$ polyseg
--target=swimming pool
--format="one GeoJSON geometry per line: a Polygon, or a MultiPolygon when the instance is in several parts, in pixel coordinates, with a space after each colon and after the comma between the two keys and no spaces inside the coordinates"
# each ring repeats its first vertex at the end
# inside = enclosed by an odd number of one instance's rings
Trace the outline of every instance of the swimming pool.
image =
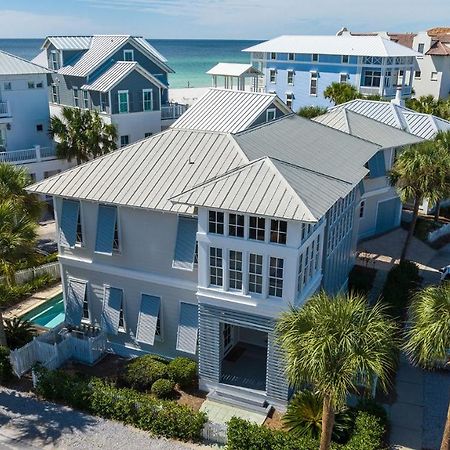
{"type": "Polygon", "coordinates": [[[65,318],[63,294],[61,293],[50,299],[41,305],[33,309],[27,313],[22,316],[22,318],[28,320],[34,324],[43,327],[49,328],[53,328],[63,322],[65,318]]]}

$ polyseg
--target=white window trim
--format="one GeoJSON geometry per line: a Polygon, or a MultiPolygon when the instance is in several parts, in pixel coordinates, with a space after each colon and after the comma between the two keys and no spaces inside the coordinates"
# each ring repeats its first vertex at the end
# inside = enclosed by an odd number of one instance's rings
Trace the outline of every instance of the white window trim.
{"type": "Polygon", "coordinates": [[[272,84],[276,84],[277,82],[277,73],[276,69],[272,69],[274,68],[270,69],[269,70],[269,82],[272,84]],[[272,71],[274,75],[274,81],[272,81],[272,71]]]}
{"type": "Polygon", "coordinates": [[[294,70],[288,70],[287,73],[287,83],[289,86],[293,86],[294,84],[295,73],[294,70]],[[292,82],[289,82],[289,76],[292,75],[292,82]]]}
{"type": "Polygon", "coordinates": [[[144,111],[152,111],[154,110],[153,105],[153,90],[151,89],[143,89],[142,92],[143,110],[144,111]],[[150,109],[146,109],[144,108],[145,102],[145,93],[150,93],[151,100],[150,98],[151,107],[150,109]]]}
{"type": "Polygon", "coordinates": [[[268,122],[276,119],[276,108],[270,108],[266,110],[266,122],[268,122]],[[274,114],[273,119],[269,119],[269,113],[273,113],[274,114]]]}
{"type": "Polygon", "coordinates": [[[80,103],[80,99],[79,92],[80,92],[78,88],[79,87],[73,86],[72,88],[73,92],[73,96],[74,104],[75,107],[79,107],[80,103]],[[75,96],[75,91],[78,94],[76,95],[75,96]],[[75,104],[78,103],[78,105],[75,104]],[[75,101],[76,100],[78,101],[75,101]]]}
{"type": "Polygon", "coordinates": [[[348,79],[348,73],[344,72],[342,72],[338,75],[340,76],[339,81],[341,83],[347,83],[348,79]],[[345,80],[341,79],[345,76],[345,80]]]}
{"type": "Polygon", "coordinates": [[[350,56],[348,55],[341,55],[341,63],[344,64],[349,64],[350,62],[350,56]],[[344,62],[344,57],[348,58],[347,59],[347,62],[344,62]]]}
{"type": "Polygon", "coordinates": [[[90,103],[89,92],[86,90],[82,90],[83,108],[85,109],[89,109],[90,107],[90,103]],[[87,102],[87,107],[86,105],[87,102]]]}
{"type": "Polygon", "coordinates": [[[311,61],[314,62],[320,62],[320,55],[318,54],[312,53],[311,56],[311,61]],[[317,59],[314,59],[314,55],[317,55],[317,59]]]}
{"type": "Polygon", "coordinates": [[[272,60],[276,60],[277,58],[277,52],[270,52],[269,55],[269,59],[272,60]],[[275,55],[274,59],[273,57],[272,59],[272,55],[275,55]]]}
{"type": "Polygon", "coordinates": [[[129,91],[127,90],[119,90],[117,94],[118,96],[118,113],[120,114],[124,114],[129,113],[130,110],[129,105],[129,91]],[[127,102],[127,110],[126,112],[122,112],[120,106],[121,104],[120,99],[120,95],[122,94],[126,94],[127,102]]]}
{"type": "Polygon", "coordinates": [[[295,61],[296,57],[295,59],[295,53],[289,52],[288,55],[288,61],[295,61]],[[293,55],[293,57],[291,60],[290,55],[293,55]]]}
{"type": "Polygon", "coordinates": [[[311,71],[310,74],[309,94],[311,96],[317,97],[318,95],[318,83],[319,73],[316,71],[311,71]],[[316,91],[315,93],[311,93],[312,83],[311,83],[313,79],[316,80],[316,85],[315,87],[316,91]]]}
{"type": "Polygon", "coordinates": [[[438,81],[438,76],[439,72],[435,71],[432,71],[430,75],[430,81],[438,81]],[[436,74],[435,78],[434,76],[433,78],[433,74],[436,74]]]}
{"type": "Polygon", "coordinates": [[[123,51],[123,55],[124,61],[131,61],[129,62],[134,61],[134,50],[132,49],[124,49],[123,51]],[[126,59],[125,55],[127,54],[131,54],[131,60],[130,59],[126,59]]]}

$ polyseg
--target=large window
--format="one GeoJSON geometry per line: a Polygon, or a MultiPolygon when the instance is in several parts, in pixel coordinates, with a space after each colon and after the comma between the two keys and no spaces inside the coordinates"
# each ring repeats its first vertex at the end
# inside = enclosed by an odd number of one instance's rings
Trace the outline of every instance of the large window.
{"type": "Polygon", "coordinates": [[[230,250],[229,255],[229,285],[230,289],[242,290],[242,252],[238,251],[230,250]]]}
{"type": "Polygon", "coordinates": [[[118,94],[118,105],[119,113],[128,113],[129,111],[129,98],[128,91],[119,91],[118,94]]]}
{"type": "Polygon", "coordinates": [[[220,234],[224,234],[224,213],[222,212],[213,211],[209,211],[209,233],[220,234]]]}
{"type": "Polygon", "coordinates": [[[90,318],[89,308],[89,304],[87,294],[87,290],[86,288],[84,292],[83,303],[82,316],[83,320],[87,320],[87,322],[90,318]]]}
{"type": "Polygon", "coordinates": [[[152,111],[153,109],[153,91],[150,89],[144,89],[143,92],[143,111],[152,111]]]}
{"type": "Polygon", "coordinates": [[[222,249],[220,248],[210,247],[210,284],[214,286],[223,286],[223,268],[222,249]]]}
{"type": "Polygon", "coordinates": [[[249,292],[261,294],[262,292],[262,287],[263,279],[262,275],[263,271],[263,256],[261,255],[251,253],[249,256],[249,284],[248,288],[249,292]]]}
{"type": "Polygon", "coordinates": [[[260,217],[250,216],[249,223],[249,239],[263,241],[265,240],[265,219],[260,217]]]}
{"type": "Polygon", "coordinates": [[[51,51],[50,55],[51,63],[51,67],[53,70],[57,70],[60,68],[59,65],[59,56],[57,52],[58,51],[51,51]]]}
{"type": "Polygon", "coordinates": [[[378,87],[380,86],[381,78],[381,71],[377,70],[366,70],[364,73],[363,83],[364,82],[363,86],[368,87],[378,87]]]}
{"type": "Polygon", "coordinates": [[[286,221],[278,220],[271,220],[270,242],[281,244],[286,244],[287,234],[287,223],[286,221]]]}
{"type": "Polygon", "coordinates": [[[283,271],[284,261],[282,258],[270,257],[269,276],[269,295],[271,296],[282,297],[283,289],[283,271]]]}
{"type": "Polygon", "coordinates": [[[229,236],[239,237],[243,238],[244,236],[244,215],[234,214],[229,214],[229,233],[228,231],[229,236]]]}
{"type": "Polygon", "coordinates": [[[318,84],[318,72],[311,72],[310,75],[310,95],[313,96],[317,96],[318,84]]]}

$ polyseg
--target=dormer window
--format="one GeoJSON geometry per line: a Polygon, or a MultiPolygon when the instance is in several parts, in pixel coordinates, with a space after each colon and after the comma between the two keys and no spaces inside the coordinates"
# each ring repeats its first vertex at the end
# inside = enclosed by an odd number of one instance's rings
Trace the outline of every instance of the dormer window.
{"type": "Polygon", "coordinates": [[[128,49],[123,51],[123,57],[124,61],[134,61],[134,50],[130,50],[128,49]]]}
{"type": "Polygon", "coordinates": [[[60,67],[59,59],[59,55],[57,51],[56,50],[52,50],[50,53],[50,60],[51,68],[54,70],[58,70],[60,67]]]}

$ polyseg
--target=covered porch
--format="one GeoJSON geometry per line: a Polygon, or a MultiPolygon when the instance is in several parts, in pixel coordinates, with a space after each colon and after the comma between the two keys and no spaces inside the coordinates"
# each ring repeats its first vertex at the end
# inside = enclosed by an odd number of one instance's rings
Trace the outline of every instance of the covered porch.
{"type": "Polygon", "coordinates": [[[212,87],[219,88],[232,89],[246,91],[259,92],[258,78],[263,75],[261,72],[250,64],[224,63],[219,63],[206,73],[212,76],[212,87]]]}

